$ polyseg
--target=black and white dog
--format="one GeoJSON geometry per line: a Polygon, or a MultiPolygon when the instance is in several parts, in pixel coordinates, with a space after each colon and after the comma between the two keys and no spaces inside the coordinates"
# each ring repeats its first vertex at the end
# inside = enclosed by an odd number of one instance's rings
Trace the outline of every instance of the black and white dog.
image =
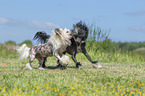
{"type": "MultiPolygon", "coordinates": [[[[76,66],[76,68],[82,68],[82,67],[81,63],[77,61],[75,57],[77,53],[82,52],[92,64],[94,66],[92,67],[98,68],[102,68],[102,67],[98,61],[93,61],[87,52],[85,47],[86,45],[88,35],[89,31],[88,26],[87,28],[86,24],[81,21],[77,23],[78,24],[73,25],[73,29],[71,30],[72,32],[71,45],[66,48],[66,51],[64,51],[64,55],[66,52],[71,55],[72,60],[75,62],[76,66]]],[[[37,40],[35,39],[37,39],[41,41],[42,42],[44,42],[49,39],[49,35],[45,34],[47,33],[41,32],[37,32],[34,37],[33,39],[37,40]],[[44,38],[45,37],[47,38],[44,38]]],[[[43,67],[45,67],[45,64],[46,58],[44,58],[43,67]]],[[[58,66],[60,67],[61,66],[60,62],[58,66]]],[[[58,61],[59,63],[59,60],[58,61]]]]}
{"type": "MultiPolygon", "coordinates": [[[[33,46],[32,48],[27,47],[26,44],[23,44],[21,47],[17,48],[17,52],[20,53],[20,59],[23,59],[28,57],[29,55],[29,63],[26,64],[26,68],[32,69],[31,64],[34,60],[36,58],[39,62],[39,69],[43,69],[43,67],[42,66],[45,61],[44,57],[54,56],[57,57],[57,58],[63,66],[67,66],[69,59],[70,58],[63,53],[66,49],[68,45],[69,46],[71,45],[71,41],[70,39],[72,38],[71,34],[72,32],[68,29],[64,28],[66,29],[60,29],[56,28],[53,32],[50,38],[46,43],[33,46]]],[[[42,33],[41,37],[43,35],[42,33]]],[[[44,39],[45,41],[45,38],[44,39]]]]}

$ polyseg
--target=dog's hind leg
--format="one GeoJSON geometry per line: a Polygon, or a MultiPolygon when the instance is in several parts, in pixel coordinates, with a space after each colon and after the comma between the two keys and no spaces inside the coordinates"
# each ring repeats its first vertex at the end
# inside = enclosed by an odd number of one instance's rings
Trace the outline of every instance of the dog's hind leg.
{"type": "Polygon", "coordinates": [[[82,52],[86,57],[92,64],[93,67],[96,68],[102,68],[102,67],[98,61],[93,61],[87,52],[85,48],[82,48],[82,52]]]}
{"type": "Polygon", "coordinates": [[[36,53],[35,52],[33,48],[31,48],[29,52],[29,63],[26,64],[26,68],[32,69],[31,64],[34,60],[35,58],[36,53]]]}
{"type": "Polygon", "coordinates": [[[47,57],[43,57],[44,60],[43,61],[42,67],[45,68],[46,67],[45,62],[47,61],[47,57]]]}
{"type": "Polygon", "coordinates": [[[34,56],[30,56],[29,61],[26,65],[26,68],[31,69],[32,69],[31,64],[34,60],[35,58],[35,54],[34,56]]]}
{"type": "Polygon", "coordinates": [[[30,55],[29,61],[30,62],[26,64],[26,68],[32,69],[31,64],[34,60],[35,59],[35,55],[30,55]]]}
{"type": "Polygon", "coordinates": [[[42,56],[41,58],[37,58],[39,62],[39,69],[45,69],[43,68],[44,58],[42,56]]]}
{"type": "Polygon", "coordinates": [[[30,62],[26,64],[26,68],[31,69],[32,69],[31,64],[30,62]]]}

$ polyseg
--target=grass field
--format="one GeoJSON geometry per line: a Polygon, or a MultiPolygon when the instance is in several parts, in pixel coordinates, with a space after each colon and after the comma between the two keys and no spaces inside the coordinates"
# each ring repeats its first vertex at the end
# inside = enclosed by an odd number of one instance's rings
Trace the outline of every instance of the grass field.
{"type": "Polygon", "coordinates": [[[78,54],[77,56],[77,60],[78,60],[82,63],[83,67],[83,69],[76,69],[74,63],[71,59],[70,61],[67,69],[62,70],[58,68],[54,67],[57,65],[55,57],[49,57],[46,64],[48,69],[44,70],[39,70],[38,67],[38,63],[36,59],[32,64],[33,70],[25,69],[25,66],[29,59],[25,60],[18,60],[18,55],[12,51],[12,53],[7,50],[4,47],[2,51],[1,49],[0,58],[0,96],[52,96],[88,96],[132,96],[136,95],[137,96],[145,96],[145,65],[144,58],[143,58],[139,56],[131,56],[126,53],[120,54],[122,53],[117,52],[112,54],[110,53],[99,52],[99,51],[95,53],[93,51],[89,51],[89,53],[93,59],[94,60],[100,60],[102,67],[103,65],[102,69],[94,69],[91,65],[91,63],[87,60],[83,54],[78,54]]]}

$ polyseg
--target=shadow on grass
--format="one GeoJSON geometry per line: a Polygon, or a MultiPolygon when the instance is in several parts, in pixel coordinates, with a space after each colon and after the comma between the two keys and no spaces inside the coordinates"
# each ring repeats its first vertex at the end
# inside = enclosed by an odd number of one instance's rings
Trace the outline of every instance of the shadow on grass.
{"type": "Polygon", "coordinates": [[[47,69],[52,69],[53,70],[57,69],[61,69],[64,70],[62,69],[73,68],[77,68],[73,66],[62,67],[54,66],[48,66],[44,68],[47,69]]]}

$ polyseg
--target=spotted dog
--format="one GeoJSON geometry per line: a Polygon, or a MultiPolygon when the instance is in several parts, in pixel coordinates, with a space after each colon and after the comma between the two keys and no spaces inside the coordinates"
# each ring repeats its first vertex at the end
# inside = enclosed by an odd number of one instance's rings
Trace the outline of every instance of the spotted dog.
{"type": "Polygon", "coordinates": [[[64,52],[66,50],[67,46],[71,45],[71,43],[70,39],[72,38],[71,33],[71,31],[70,30],[65,28],[66,29],[59,28],[61,29],[56,28],[53,32],[50,38],[47,42],[47,43],[36,45],[31,48],[27,47],[26,43],[25,45],[24,43],[21,47],[17,48],[17,52],[20,53],[20,59],[23,59],[28,57],[29,55],[29,61],[26,65],[26,68],[32,69],[31,64],[34,60],[36,58],[39,62],[39,69],[43,69],[42,64],[43,66],[44,58],[44,57],[48,57],[53,56],[57,57],[60,62],[63,66],[66,66],[69,60],[68,56],[64,55],[63,51],[64,52]]]}

